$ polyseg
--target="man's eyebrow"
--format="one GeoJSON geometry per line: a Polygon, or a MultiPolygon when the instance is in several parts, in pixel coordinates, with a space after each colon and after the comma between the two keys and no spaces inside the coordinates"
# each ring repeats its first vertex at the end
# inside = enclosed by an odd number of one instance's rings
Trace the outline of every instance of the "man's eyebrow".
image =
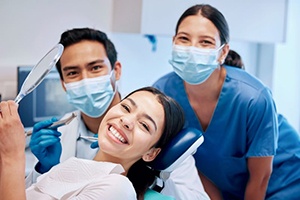
{"type": "MultiPolygon", "coordinates": [[[[103,59],[99,59],[95,60],[91,62],[90,62],[86,65],[89,66],[99,63],[103,63],[106,61],[103,59]]],[[[63,71],[73,70],[79,67],[77,66],[65,66],[64,68],[63,66],[63,71]]]]}
{"type": "Polygon", "coordinates": [[[79,67],[75,66],[66,66],[65,68],[64,66],[62,70],[64,71],[73,70],[79,67]]]}
{"type": "Polygon", "coordinates": [[[99,63],[103,63],[106,61],[103,59],[97,59],[97,60],[90,62],[87,64],[88,66],[93,65],[99,63]]]}
{"type": "MultiPolygon", "coordinates": [[[[157,130],[157,126],[155,122],[152,117],[146,114],[144,114],[144,118],[145,117],[151,121],[154,125],[155,127],[155,132],[157,130]]],[[[138,107],[134,100],[133,100],[129,97],[127,98],[126,99],[131,102],[132,106],[136,107],[137,108],[138,107]]]]}

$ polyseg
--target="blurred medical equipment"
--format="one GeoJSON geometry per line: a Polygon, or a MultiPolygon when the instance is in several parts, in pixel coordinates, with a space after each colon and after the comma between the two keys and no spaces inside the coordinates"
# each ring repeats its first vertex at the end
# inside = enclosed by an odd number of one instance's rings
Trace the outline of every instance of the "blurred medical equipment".
{"type": "Polygon", "coordinates": [[[23,84],[20,91],[15,99],[15,102],[18,103],[28,94],[34,90],[43,80],[62,55],[64,47],[60,44],[57,44],[37,63],[28,75],[23,84]]]}
{"type": "MultiPolygon", "coordinates": [[[[58,121],[54,122],[53,124],[48,127],[49,128],[57,128],[61,126],[69,124],[74,118],[76,118],[77,115],[74,113],[72,113],[72,115],[65,119],[58,121]]],[[[26,130],[25,135],[26,137],[31,135],[33,130],[32,129],[27,131],[26,130]]],[[[96,138],[95,138],[96,140],[98,139],[96,138]]]]}
{"type": "MultiPolygon", "coordinates": [[[[68,101],[64,91],[61,85],[61,81],[59,73],[54,66],[37,88],[27,95],[19,102],[19,106],[18,111],[22,122],[24,127],[28,130],[32,128],[36,123],[42,121],[55,117],[60,120],[66,113],[70,113],[76,110],[68,101]]],[[[23,83],[32,69],[33,69],[34,65],[21,65],[17,67],[17,91],[20,91],[23,83]]]]}

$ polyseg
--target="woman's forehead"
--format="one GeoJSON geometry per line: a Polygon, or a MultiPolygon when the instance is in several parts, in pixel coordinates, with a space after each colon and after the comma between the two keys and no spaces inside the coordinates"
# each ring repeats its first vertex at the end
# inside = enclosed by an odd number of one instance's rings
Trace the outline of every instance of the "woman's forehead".
{"type": "Polygon", "coordinates": [[[190,26],[192,25],[195,27],[191,27],[189,28],[194,28],[201,29],[199,28],[206,29],[212,29],[216,31],[218,31],[217,27],[214,24],[211,20],[201,15],[192,15],[188,16],[184,19],[182,21],[179,25],[178,29],[185,27],[185,28],[190,26]]]}
{"type": "Polygon", "coordinates": [[[153,104],[153,106],[157,107],[157,105],[155,105],[159,103],[157,98],[156,95],[148,91],[138,91],[134,93],[127,97],[128,98],[133,100],[137,104],[143,104],[141,105],[149,104],[153,104]]]}
{"type": "Polygon", "coordinates": [[[154,94],[148,91],[139,91],[132,94],[126,98],[137,110],[142,116],[148,116],[152,118],[155,122],[157,125],[157,127],[160,127],[158,131],[161,131],[164,121],[164,110],[163,106],[159,101],[156,94],[154,94]]]}

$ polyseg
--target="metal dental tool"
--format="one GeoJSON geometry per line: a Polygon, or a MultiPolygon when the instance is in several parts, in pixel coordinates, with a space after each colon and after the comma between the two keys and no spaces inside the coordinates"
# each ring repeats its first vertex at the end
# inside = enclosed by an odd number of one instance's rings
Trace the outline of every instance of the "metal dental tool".
{"type": "MultiPolygon", "coordinates": [[[[69,117],[65,119],[58,121],[54,122],[53,124],[48,127],[49,128],[55,128],[65,125],[69,124],[75,117],[76,119],[76,115],[75,113],[71,113],[73,114],[69,117]]],[[[25,134],[26,137],[32,135],[32,130],[28,130],[30,131],[26,131],[25,134]]]]}

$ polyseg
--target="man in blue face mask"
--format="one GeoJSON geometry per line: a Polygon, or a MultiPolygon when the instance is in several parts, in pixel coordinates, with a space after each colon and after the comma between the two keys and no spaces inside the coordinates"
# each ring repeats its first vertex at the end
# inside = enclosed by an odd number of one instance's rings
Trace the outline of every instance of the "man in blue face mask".
{"type": "MultiPolygon", "coordinates": [[[[35,182],[36,177],[48,171],[54,166],[72,156],[83,158],[92,159],[98,149],[89,147],[95,144],[93,140],[87,139],[96,135],[99,125],[107,110],[119,102],[121,98],[117,90],[117,82],[121,75],[121,64],[117,59],[117,53],[113,44],[103,32],[88,28],[81,28],[69,30],[63,33],[59,42],[64,46],[64,51],[56,67],[60,75],[62,86],[66,93],[69,103],[73,105],[76,109],[77,120],[75,119],[69,124],[58,129],[59,130],[46,129],[47,126],[53,123],[53,120],[43,121],[42,127],[34,126],[33,132],[30,143],[30,149],[39,161],[35,166],[34,171],[27,176],[26,181],[28,185],[35,182]]],[[[63,118],[69,117],[72,113],[68,113],[63,118]]]]}

